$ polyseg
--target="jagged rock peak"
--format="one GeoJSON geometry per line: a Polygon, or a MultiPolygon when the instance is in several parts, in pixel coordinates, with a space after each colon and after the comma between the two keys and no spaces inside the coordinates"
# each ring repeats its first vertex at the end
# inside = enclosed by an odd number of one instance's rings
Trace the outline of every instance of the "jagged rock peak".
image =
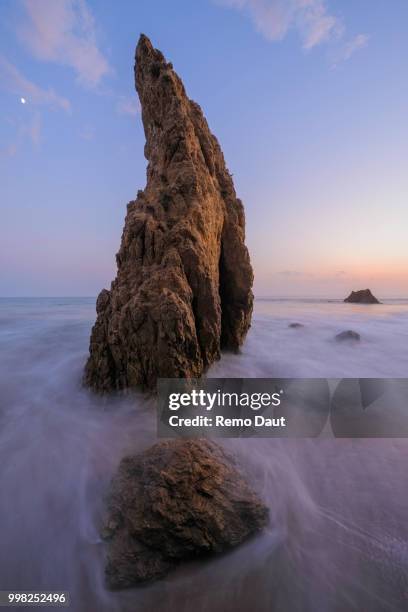
{"type": "Polygon", "coordinates": [[[97,300],[97,319],[91,334],[90,355],[86,366],[84,382],[99,392],[136,386],[154,388],[158,377],[197,377],[219,357],[221,348],[236,350],[242,342],[250,325],[253,300],[252,290],[253,274],[245,242],[245,220],[242,202],[238,199],[218,141],[211,133],[199,105],[188,98],[181,80],[159,50],[154,49],[149,39],[142,34],[136,49],[135,81],[141,104],[142,118],[146,138],[145,155],[148,161],[146,186],[128,206],[120,249],[117,255],[117,275],[109,290],[103,289],[97,300]]]}

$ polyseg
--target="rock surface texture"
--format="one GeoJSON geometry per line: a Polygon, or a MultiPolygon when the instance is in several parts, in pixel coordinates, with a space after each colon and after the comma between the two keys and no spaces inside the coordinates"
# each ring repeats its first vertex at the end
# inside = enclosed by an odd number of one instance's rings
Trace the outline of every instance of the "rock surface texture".
{"type": "Polygon", "coordinates": [[[265,526],[268,520],[268,510],[258,498],[235,468],[234,463],[219,446],[207,440],[173,440],[160,442],[141,454],[124,458],[113,481],[109,505],[109,514],[102,535],[110,542],[106,570],[107,585],[113,589],[124,588],[161,577],[181,561],[224,551],[240,543],[251,534],[265,526]]]}
{"type": "Polygon", "coordinates": [[[91,334],[89,358],[86,367],[84,380],[87,385],[101,392],[136,386],[154,388],[158,377],[199,377],[207,366],[219,358],[221,348],[236,350],[242,342],[250,325],[253,301],[252,287],[253,275],[247,248],[244,243],[245,233],[244,209],[235,192],[233,182],[217,140],[211,133],[199,105],[188,98],[182,82],[160,51],[153,48],[148,38],[141,34],[136,50],[135,81],[140,100],[146,141],[145,156],[148,160],[146,189],[138,192],[137,199],[129,203],[117,263],[118,271],[110,290],[103,289],[97,300],[97,319],[91,334]]]}
{"type": "Polygon", "coordinates": [[[352,291],[351,293],[343,302],[351,303],[374,304],[380,304],[379,300],[371,293],[370,289],[364,289],[366,290],[352,291]]]}

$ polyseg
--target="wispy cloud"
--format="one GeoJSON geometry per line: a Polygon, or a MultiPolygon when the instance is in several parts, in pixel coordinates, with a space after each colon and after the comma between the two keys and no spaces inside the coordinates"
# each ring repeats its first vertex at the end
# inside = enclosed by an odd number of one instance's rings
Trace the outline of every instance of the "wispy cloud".
{"type": "Polygon", "coordinates": [[[3,157],[14,157],[25,142],[30,141],[37,149],[41,140],[41,120],[40,116],[37,112],[27,121],[19,121],[16,125],[16,131],[14,141],[0,149],[0,155],[3,157]]]}
{"type": "Polygon", "coordinates": [[[93,140],[95,135],[95,131],[93,127],[89,126],[86,126],[81,129],[79,134],[82,139],[88,141],[89,141],[93,140]]]}
{"type": "Polygon", "coordinates": [[[53,62],[68,66],[74,69],[80,82],[85,85],[92,87],[96,86],[111,69],[108,62],[98,47],[96,39],[96,28],[93,16],[84,0],[22,0],[26,16],[25,22],[19,29],[19,37],[37,59],[53,62]]]}
{"type": "Polygon", "coordinates": [[[137,99],[128,97],[119,97],[116,107],[117,112],[122,115],[127,115],[134,116],[138,115],[141,111],[140,103],[137,99]]]}
{"type": "Polygon", "coordinates": [[[343,26],[341,20],[330,13],[324,0],[217,0],[220,4],[243,11],[250,16],[259,32],[263,34],[268,40],[282,40],[291,29],[296,29],[300,35],[305,49],[309,49],[333,37],[337,37],[342,34],[343,26]]]}
{"type": "Polygon", "coordinates": [[[313,277],[313,274],[304,271],[294,270],[281,270],[283,271],[278,271],[276,274],[279,276],[290,278],[296,278],[305,277],[310,278],[308,277],[313,277]]]}
{"type": "Polygon", "coordinates": [[[17,142],[13,142],[1,148],[0,149],[0,156],[3,157],[13,157],[16,155],[18,148],[18,144],[17,142]]]}
{"type": "Polygon", "coordinates": [[[341,60],[349,59],[354,52],[367,44],[368,38],[365,34],[360,34],[350,41],[344,43],[345,29],[342,19],[329,11],[327,0],[214,0],[219,4],[238,10],[249,16],[258,31],[268,40],[277,41],[284,39],[291,30],[296,30],[301,38],[303,48],[308,50],[323,43],[336,42],[341,46],[341,60]]]}
{"type": "Polygon", "coordinates": [[[279,274],[277,275],[288,277],[295,277],[302,276],[302,274],[300,271],[294,270],[283,270],[276,273],[279,274]]]}
{"type": "Polygon", "coordinates": [[[345,43],[341,53],[339,57],[338,61],[343,61],[347,60],[357,51],[367,46],[369,38],[369,36],[365,34],[358,34],[358,35],[346,43],[345,43]]]}
{"type": "Polygon", "coordinates": [[[26,131],[33,144],[37,147],[39,146],[41,138],[41,123],[40,114],[35,114],[30,123],[26,128],[26,131]]]}
{"type": "Polygon", "coordinates": [[[46,105],[56,108],[60,108],[68,112],[70,111],[70,104],[69,100],[57,94],[52,88],[44,89],[28,79],[20,72],[16,66],[7,60],[4,56],[0,55],[0,83],[2,88],[20,97],[22,96],[27,99],[27,102],[37,105],[46,105]]]}

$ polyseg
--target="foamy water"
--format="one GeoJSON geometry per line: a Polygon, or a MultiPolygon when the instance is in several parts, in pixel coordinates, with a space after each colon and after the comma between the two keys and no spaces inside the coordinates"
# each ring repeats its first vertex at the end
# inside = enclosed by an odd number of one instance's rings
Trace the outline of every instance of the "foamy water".
{"type": "MultiPolygon", "coordinates": [[[[211,561],[186,564],[156,584],[119,593],[106,592],[103,581],[105,546],[98,537],[108,483],[124,453],[145,449],[156,440],[153,402],[139,394],[101,399],[81,388],[81,375],[88,348],[89,331],[94,319],[94,299],[43,299],[34,300],[0,300],[0,589],[70,590],[73,611],[236,611],[323,612],[407,610],[408,603],[408,492],[406,440],[282,440],[254,439],[222,441],[235,453],[255,487],[271,508],[270,528],[235,551],[211,561]]],[[[296,377],[408,377],[408,303],[400,300],[379,306],[357,306],[319,301],[257,301],[252,329],[240,355],[227,355],[209,371],[209,376],[296,377]],[[360,344],[340,344],[334,341],[335,334],[350,328],[361,334],[360,344]],[[304,323],[304,328],[289,329],[291,322],[304,323]]]]}
{"type": "Polygon", "coordinates": [[[405,378],[408,374],[408,300],[393,300],[381,305],[359,305],[323,300],[256,300],[254,325],[239,356],[227,356],[212,369],[213,376],[261,377],[352,377],[376,377],[405,378]],[[358,343],[348,342],[340,343],[335,341],[335,335],[346,330],[353,330],[360,334],[362,340],[358,343]],[[292,329],[288,327],[290,323],[301,323],[305,327],[292,329]]]}

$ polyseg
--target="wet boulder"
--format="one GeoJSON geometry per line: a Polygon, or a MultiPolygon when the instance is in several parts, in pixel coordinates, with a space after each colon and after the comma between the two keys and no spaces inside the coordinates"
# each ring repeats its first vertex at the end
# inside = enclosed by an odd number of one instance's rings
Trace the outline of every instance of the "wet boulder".
{"type": "Polygon", "coordinates": [[[355,341],[360,341],[361,337],[360,334],[352,330],[348,330],[340,333],[335,336],[336,341],[341,342],[348,341],[357,342],[355,341]]]}
{"type": "Polygon", "coordinates": [[[224,452],[221,447],[208,440],[182,440],[161,441],[142,453],[124,458],[113,481],[108,506],[108,515],[102,534],[108,543],[108,555],[106,569],[106,585],[112,589],[124,588],[160,578],[182,561],[213,555],[230,549],[264,527],[268,520],[268,510],[236,469],[233,459],[224,452]]]}

